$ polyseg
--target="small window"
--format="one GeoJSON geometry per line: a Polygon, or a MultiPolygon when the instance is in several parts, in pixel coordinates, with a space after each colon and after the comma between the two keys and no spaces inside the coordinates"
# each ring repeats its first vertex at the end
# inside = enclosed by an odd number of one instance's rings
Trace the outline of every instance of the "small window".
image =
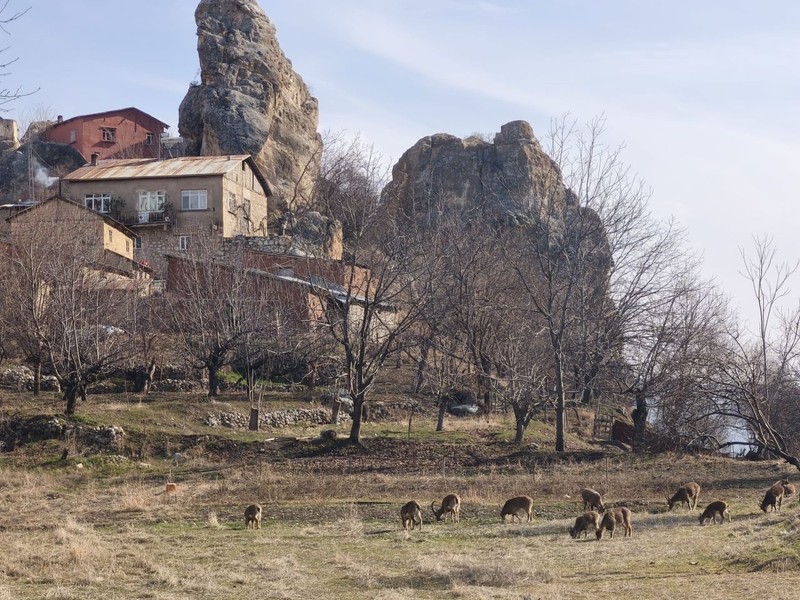
{"type": "Polygon", "coordinates": [[[129,252],[130,252],[130,242],[127,238],[125,241],[125,247],[126,253],[129,252]]]}
{"type": "Polygon", "coordinates": [[[181,209],[186,211],[191,210],[207,210],[207,190],[182,190],[181,209]]]}
{"type": "Polygon", "coordinates": [[[76,129],[71,129],[69,132],[69,143],[75,143],[77,140],[77,133],[76,129]]]}
{"type": "Polygon", "coordinates": [[[109,242],[113,241],[113,230],[109,229],[108,232],[108,238],[109,242]]]}
{"type": "Polygon", "coordinates": [[[155,140],[154,135],[151,131],[146,133],[145,141],[146,145],[153,145],[155,140]]]}
{"type": "Polygon", "coordinates": [[[228,202],[228,211],[235,214],[237,207],[237,198],[235,193],[229,191],[228,202]]]}
{"type": "Polygon", "coordinates": [[[138,250],[142,249],[142,238],[139,236],[134,236],[133,241],[133,246],[134,250],[138,250]]]}
{"type": "Polygon", "coordinates": [[[183,236],[178,236],[178,251],[188,251],[190,247],[191,236],[181,235],[183,236]]]}
{"type": "Polygon", "coordinates": [[[102,140],[104,142],[116,142],[116,128],[101,128],[102,140]]]}
{"type": "Polygon", "coordinates": [[[85,207],[100,213],[109,213],[110,211],[111,198],[110,194],[85,194],[85,207]]]}

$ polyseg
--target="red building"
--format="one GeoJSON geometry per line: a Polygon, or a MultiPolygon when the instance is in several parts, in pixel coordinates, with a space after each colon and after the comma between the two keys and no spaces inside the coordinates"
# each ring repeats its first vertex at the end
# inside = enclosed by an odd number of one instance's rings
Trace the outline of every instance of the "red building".
{"type": "Polygon", "coordinates": [[[129,108],[73,117],[65,121],[60,115],[56,122],[42,133],[42,138],[46,141],[70,145],[74,147],[88,162],[92,154],[98,154],[98,159],[125,158],[159,158],[161,134],[170,126],[134,107],[129,108]]]}

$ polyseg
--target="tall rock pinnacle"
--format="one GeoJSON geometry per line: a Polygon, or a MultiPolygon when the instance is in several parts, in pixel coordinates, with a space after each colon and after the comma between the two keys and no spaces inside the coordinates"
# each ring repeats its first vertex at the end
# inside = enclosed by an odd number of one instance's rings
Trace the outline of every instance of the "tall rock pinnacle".
{"type": "Polygon", "coordinates": [[[321,151],[321,141],[318,132],[318,104],[279,46],[275,28],[255,0],[201,0],[195,12],[201,77],[199,84],[192,84],[179,108],[179,129],[189,155],[251,154],[270,183],[280,209],[305,205],[317,172],[321,151]]]}

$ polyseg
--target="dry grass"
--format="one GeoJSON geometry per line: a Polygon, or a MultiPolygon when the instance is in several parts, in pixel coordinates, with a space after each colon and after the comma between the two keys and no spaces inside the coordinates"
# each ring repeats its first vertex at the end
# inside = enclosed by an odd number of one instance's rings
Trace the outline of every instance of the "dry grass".
{"type": "MultiPolygon", "coordinates": [[[[271,452],[214,456],[201,444],[180,447],[181,460],[174,461],[175,438],[162,437],[167,429],[182,431],[181,419],[160,404],[148,415],[149,404],[109,404],[109,415],[130,417],[127,428],[147,420],[147,443],[162,448],[161,456],[114,466],[82,458],[85,468],[41,459],[35,447],[0,456],[0,522],[5,550],[0,555],[0,599],[213,598],[285,598],[471,599],[676,598],[687,585],[702,591],[705,600],[770,596],[774,600],[796,597],[792,590],[800,584],[800,503],[787,503],[782,513],[764,515],[757,507],[767,486],[792,472],[780,463],[745,463],[714,457],[665,456],[657,458],[614,455],[602,460],[562,459],[507,444],[486,459],[461,452],[452,437],[435,446],[434,460],[403,460],[405,453],[425,449],[405,442],[349,455],[316,455],[317,446],[291,449],[304,456],[285,459],[279,450],[271,452]],[[565,531],[583,507],[578,493],[584,486],[599,490],[610,506],[626,505],[634,511],[632,538],[572,541],[565,531]],[[733,523],[699,528],[696,514],[679,507],[667,513],[665,497],[690,479],[701,483],[700,507],[720,498],[730,503],[733,523]],[[522,493],[534,497],[534,523],[500,524],[499,511],[504,500],[522,493]],[[461,523],[435,523],[428,507],[448,493],[458,493],[462,500],[461,523]],[[405,533],[400,529],[399,506],[414,498],[426,509],[424,530],[405,533]],[[242,518],[244,508],[255,501],[264,507],[263,529],[245,531],[242,518]],[[165,494],[166,480],[179,483],[179,493],[165,494]]],[[[491,441],[505,419],[451,421],[451,433],[491,441]]],[[[194,418],[210,408],[197,402],[179,409],[194,418]]],[[[224,432],[220,439],[251,440],[249,433],[224,432]]]]}
{"type": "MultiPolygon", "coordinates": [[[[565,532],[580,507],[575,497],[566,498],[562,492],[584,483],[607,483],[604,463],[551,465],[534,477],[494,470],[474,477],[430,475],[418,487],[438,494],[417,494],[421,500],[440,496],[440,488],[462,490],[462,523],[433,523],[429,516],[422,532],[401,533],[396,509],[413,479],[408,476],[342,476],[341,488],[274,465],[269,482],[239,470],[224,480],[183,482],[183,496],[169,504],[161,502],[161,485],[136,479],[119,482],[84,482],[61,500],[81,517],[16,519],[4,515],[6,552],[0,558],[4,578],[0,598],[96,598],[119,597],[182,598],[403,598],[572,598],[589,597],[669,598],[688,581],[709,591],[705,598],[752,597],[753,590],[765,588],[775,598],[789,598],[785,591],[800,582],[797,554],[800,549],[800,522],[794,514],[765,515],[759,511],[750,482],[775,479],[771,470],[781,465],[757,465],[712,459],[686,459],[676,464],[671,458],[649,463],[653,477],[637,461],[609,466],[606,494],[612,500],[641,502],[634,510],[634,536],[628,539],[573,541],[565,532]],[[703,480],[711,495],[725,491],[733,512],[734,523],[702,528],[685,508],[666,513],[659,491],[664,479],[684,480],[684,470],[703,480]],[[501,525],[495,506],[519,477],[533,493],[541,513],[532,524],[501,525]],[[284,497],[265,505],[264,530],[244,532],[239,512],[263,485],[277,495],[306,486],[302,500],[284,497]],[[380,490],[386,502],[357,504],[349,500],[360,488],[380,490]],[[91,508],[97,502],[118,502],[118,508],[91,508]],[[334,490],[346,491],[338,496],[322,496],[334,490]]],[[[36,498],[50,486],[59,489],[74,481],[72,474],[2,472],[0,487],[14,502],[18,496],[41,506],[51,501],[36,498]]]]}

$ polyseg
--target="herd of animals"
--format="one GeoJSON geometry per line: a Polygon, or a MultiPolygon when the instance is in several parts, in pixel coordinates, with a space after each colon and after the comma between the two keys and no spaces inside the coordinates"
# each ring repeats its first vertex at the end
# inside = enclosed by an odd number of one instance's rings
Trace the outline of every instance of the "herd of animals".
{"type": "MultiPolygon", "coordinates": [[[[585,512],[576,518],[575,523],[568,531],[574,540],[582,535],[585,539],[589,533],[594,532],[598,541],[602,539],[604,531],[608,531],[612,540],[617,527],[623,527],[625,537],[632,535],[632,512],[628,507],[605,508],[601,494],[592,489],[585,488],[581,492],[585,512]]],[[[762,511],[780,511],[783,500],[796,494],[795,486],[783,478],[768,489],[760,506],[762,511]]],[[[509,516],[512,522],[516,519],[522,520],[521,514],[525,515],[527,523],[533,519],[533,499],[528,496],[517,496],[506,501],[499,514],[504,523],[509,516]]],[[[696,510],[701,488],[696,482],[689,482],[679,487],[673,496],[666,499],[669,511],[676,505],[686,504],[690,511],[696,510]]],[[[447,494],[437,509],[433,501],[430,507],[437,521],[447,520],[448,515],[452,522],[459,522],[461,502],[457,494],[447,494]]],[[[423,519],[422,509],[418,502],[412,500],[406,503],[399,511],[404,531],[413,531],[417,526],[421,531],[423,519]]],[[[731,518],[727,503],[721,499],[708,504],[699,517],[700,526],[710,522],[716,524],[718,515],[721,523],[726,519],[730,522],[731,518]]],[[[245,509],[244,516],[245,528],[261,529],[262,507],[258,504],[251,504],[245,509]]]]}
{"type": "MultiPolygon", "coordinates": [[[[615,530],[619,527],[623,528],[625,537],[632,535],[632,511],[626,507],[611,508],[607,509],[603,502],[601,494],[592,489],[586,488],[581,491],[584,512],[576,518],[575,523],[569,530],[570,535],[574,540],[594,532],[597,540],[601,540],[605,530],[613,540],[615,530]]],[[[789,498],[796,493],[795,486],[783,478],[770,487],[766,492],[760,507],[763,512],[774,511],[779,512],[784,498],[789,498]]],[[[533,499],[528,496],[517,496],[506,501],[499,514],[504,523],[509,516],[512,522],[516,519],[522,520],[523,513],[528,523],[532,520],[533,508],[533,499]]],[[[673,496],[666,499],[669,511],[676,505],[686,504],[691,512],[696,509],[701,489],[697,482],[689,482],[679,487],[673,496]]],[[[437,509],[433,501],[430,507],[437,521],[446,520],[449,515],[452,522],[458,522],[461,504],[459,496],[455,494],[446,495],[437,509]]],[[[716,500],[707,505],[699,517],[699,524],[717,523],[717,516],[722,524],[727,519],[730,523],[731,517],[727,503],[721,500],[716,500]]],[[[400,511],[402,526],[405,531],[412,531],[417,527],[422,530],[422,509],[418,502],[412,500],[405,504],[400,511]]],[[[244,522],[248,523],[248,514],[246,510],[244,522]]]]}

